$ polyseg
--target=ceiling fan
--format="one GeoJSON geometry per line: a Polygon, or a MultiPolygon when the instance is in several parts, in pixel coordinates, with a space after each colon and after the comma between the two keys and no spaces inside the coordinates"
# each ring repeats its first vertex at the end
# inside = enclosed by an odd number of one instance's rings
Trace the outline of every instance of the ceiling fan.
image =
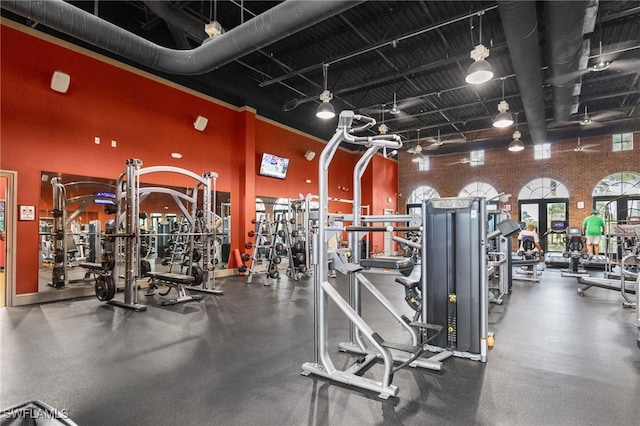
{"type": "Polygon", "coordinates": [[[420,102],[420,99],[416,98],[413,98],[398,102],[397,98],[397,94],[394,90],[393,95],[393,102],[390,108],[387,108],[387,104],[381,104],[371,107],[367,107],[360,109],[360,112],[367,113],[382,113],[386,112],[396,117],[396,119],[401,119],[407,117],[407,114],[402,110],[420,102]]]}
{"type": "Polygon", "coordinates": [[[433,143],[425,148],[431,150],[437,149],[438,148],[446,144],[449,144],[464,143],[468,141],[464,138],[452,138],[444,140],[442,140],[440,132],[439,128],[438,131],[437,138],[435,139],[431,138],[427,140],[433,143]]]}
{"type": "Polygon", "coordinates": [[[605,111],[594,114],[589,114],[586,104],[584,108],[584,113],[578,122],[582,126],[601,125],[603,121],[623,115],[620,111],[605,111]]]}
{"type": "Polygon", "coordinates": [[[617,72],[634,72],[640,68],[640,59],[636,58],[630,59],[614,59],[619,55],[628,51],[640,48],[640,44],[637,40],[618,44],[608,53],[603,53],[602,43],[600,40],[599,45],[599,52],[596,63],[583,69],[561,75],[551,77],[547,80],[550,84],[560,86],[568,84],[585,74],[593,72],[600,72],[606,70],[617,72]]]}
{"type": "Polygon", "coordinates": [[[576,147],[572,149],[568,149],[559,151],[560,152],[578,152],[591,153],[600,151],[600,145],[598,144],[591,144],[581,145],[581,143],[580,136],[578,136],[577,146],[576,147]]]}
{"type": "Polygon", "coordinates": [[[446,163],[447,166],[458,164],[467,164],[471,162],[471,159],[467,157],[465,157],[461,159],[454,162],[446,163]]]}

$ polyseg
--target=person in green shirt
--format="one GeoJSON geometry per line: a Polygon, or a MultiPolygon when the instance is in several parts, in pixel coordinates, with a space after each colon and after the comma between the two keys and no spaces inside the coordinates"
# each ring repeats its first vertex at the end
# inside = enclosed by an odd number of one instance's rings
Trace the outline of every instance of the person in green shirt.
{"type": "Polygon", "coordinates": [[[594,209],[591,215],[584,219],[583,224],[583,231],[585,236],[589,254],[595,256],[599,256],[599,245],[602,234],[603,234],[605,225],[603,219],[598,215],[598,211],[594,209]]]}

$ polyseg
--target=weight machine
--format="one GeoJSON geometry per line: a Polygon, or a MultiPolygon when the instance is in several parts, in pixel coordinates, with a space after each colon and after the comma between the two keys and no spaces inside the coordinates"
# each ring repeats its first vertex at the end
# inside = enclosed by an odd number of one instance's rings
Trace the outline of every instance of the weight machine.
{"type": "Polygon", "coordinates": [[[84,281],[92,275],[97,279],[101,275],[113,275],[109,272],[113,269],[112,262],[103,258],[99,236],[100,221],[90,221],[90,231],[83,234],[74,221],[92,202],[105,204],[114,203],[113,193],[116,187],[101,182],[85,181],[71,182],[64,185],[58,176],[51,179],[53,206],[53,226],[51,232],[44,234],[53,236],[53,261],[52,280],[51,285],[56,288],[64,288],[72,282],[84,281]],[[82,256],[78,257],[77,266],[84,268],[86,272],[83,280],[70,280],[69,271],[70,256],[75,256],[78,244],[84,244],[82,256]],[[77,195],[67,198],[67,192],[76,192],[81,189],[89,188],[102,190],[94,193],[77,195]],[[67,212],[67,206],[77,206],[71,214],[67,212]],[[70,232],[70,228],[73,224],[76,228],[74,232],[70,232]],[[88,241],[80,241],[81,237],[88,241]],[[83,252],[88,249],[88,253],[83,252]],[[99,258],[100,262],[96,262],[99,258]]]}
{"type": "MultiPolygon", "coordinates": [[[[486,215],[483,199],[444,199],[435,207],[425,203],[422,211],[431,210],[418,224],[432,233],[442,227],[440,215],[444,211],[451,219],[445,229],[457,244],[447,244],[448,238],[428,242],[424,237],[419,247],[422,251],[420,273],[422,278],[414,276],[404,287],[414,290],[419,286],[423,299],[418,313],[412,322],[399,312],[371,283],[365,275],[365,262],[355,263],[358,258],[359,233],[377,231],[392,232],[404,228],[361,226],[366,223],[385,222],[412,222],[413,216],[359,216],[360,178],[372,156],[380,149],[397,149],[402,146],[397,135],[358,137],[353,135],[375,126],[375,120],[343,110],[340,117],[337,130],[321,154],[319,164],[319,196],[321,211],[318,220],[318,232],[314,236],[314,361],[302,364],[302,374],[307,376],[312,374],[375,392],[383,399],[398,395],[398,387],[392,384],[393,375],[399,369],[407,366],[440,369],[441,361],[451,356],[457,356],[486,361],[487,349],[488,296],[485,259],[486,215]],[[354,169],[354,214],[339,216],[343,220],[353,222],[346,229],[350,234],[350,247],[327,250],[329,233],[340,230],[327,226],[331,215],[327,212],[328,196],[328,168],[339,145],[344,141],[369,148],[354,169]],[[385,340],[373,330],[361,315],[360,288],[366,289],[402,327],[409,335],[410,343],[393,343],[385,340]],[[351,342],[339,344],[339,350],[359,353],[358,361],[342,371],[334,365],[328,350],[328,303],[330,299],[350,321],[351,342]],[[444,265],[446,286],[444,292],[435,284],[430,290],[429,283],[443,273],[443,262],[437,258],[441,247],[460,247],[452,251],[453,255],[470,259],[467,267],[461,266],[458,274],[454,259],[448,259],[444,265]],[[327,279],[330,262],[331,268],[349,276],[351,294],[347,302],[327,279]],[[381,381],[361,376],[377,359],[384,363],[381,381]],[[427,349],[437,353],[429,359],[420,358],[427,349]],[[351,127],[354,121],[365,122],[361,127],[351,127]],[[456,303],[457,294],[451,291],[459,292],[460,303],[456,303]],[[438,338],[446,335],[446,340],[442,343],[438,338]],[[445,334],[442,324],[448,324],[445,334]]],[[[405,261],[382,258],[378,265],[396,269],[405,261]]],[[[403,240],[413,247],[413,241],[403,240]]]]}
{"type": "MultiPolygon", "coordinates": [[[[126,163],[126,168],[117,179],[116,190],[117,212],[115,222],[118,228],[110,237],[117,239],[124,249],[125,264],[124,277],[125,281],[124,292],[124,301],[112,300],[115,292],[110,286],[103,288],[96,287],[97,298],[114,305],[141,311],[146,310],[146,306],[138,303],[137,296],[137,279],[143,278],[139,248],[141,236],[139,216],[140,201],[150,192],[160,192],[169,194],[174,200],[191,225],[191,230],[195,229],[195,220],[198,215],[202,214],[203,228],[201,233],[190,232],[187,236],[192,239],[191,251],[194,247],[194,237],[199,236],[202,240],[202,281],[197,285],[200,274],[194,275],[194,271],[198,272],[191,261],[186,275],[148,271],[145,275],[155,281],[152,285],[159,283],[175,287],[178,292],[178,298],[170,300],[170,304],[179,303],[202,298],[187,294],[183,285],[189,285],[189,290],[212,294],[224,294],[215,286],[214,263],[215,254],[213,253],[216,230],[212,207],[215,203],[215,184],[218,175],[213,172],[207,172],[200,176],[188,170],[170,166],[154,166],[141,169],[142,161],[138,159],[128,159],[126,163]],[[153,173],[173,173],[194,179],[195,183],[191,196],[169,188],[148,186],[140,188],[140,177],[153,173]],[[201,214],[198,209],[199,204],[198,195],[201,189],[203,194],[201,214]],[[185,201],[190,210],[181,201],[185,201]]],[[[144,237],[162,235],[146,233],[144,237]]],[[[189,258],[193,258],[192,252],[189,258]]]]}

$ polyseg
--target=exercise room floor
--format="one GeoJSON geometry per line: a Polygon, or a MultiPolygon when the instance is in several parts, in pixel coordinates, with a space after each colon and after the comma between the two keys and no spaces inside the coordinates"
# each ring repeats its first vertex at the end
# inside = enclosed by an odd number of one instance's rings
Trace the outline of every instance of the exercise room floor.
{"type": "MultiPolygon", "coordinates": [[[[622,308],[620,293],[594,288],[579,298],[576,279],[561,277],[559,270],[547,269],[538,283],[514,281],[513,292],[501,305],[490,306],[490,329],[497,334],[486,364],[468,360],[449,358],[440,372],[408,368],[395,373],[394,384],[399,386],[399,397],[381,401],[375,394],[317,378],[300,376],[301,364],[313,360],[313,301],[312,278],[295,281],[285,278],[264,287],[264,277],[255,277],[250,286],[242,276],[216,280],[225,292],[224,296],[206,296],[202,301],[163,307],[158,296],[146,299],[141,289],[139,301],[150,305],[146,312],[135,312],[101,303],[96,298],[0,309],[0,409],[37,399],[66,412],[79,425],[506,425],[640,425],[640,350],[636,345],[635,310],[622,308]]],[[[330,305],[330,352],[338,369],[347,367],[354,357],[337,352],[337,343],[347,339],[347,320],[330,305]]],[[[369,297],[364,297],[364,318],[388,341],[398,329],[369,297]]],[[[378,277],[373,280],[389,298],[405,308],[401,287],[388,277],[378,277]]],[[[347,278],[338,277],[338,288],[345,295],[347,278]]],[[[379,378],[379,364],[364,375],[379,378]]]]}

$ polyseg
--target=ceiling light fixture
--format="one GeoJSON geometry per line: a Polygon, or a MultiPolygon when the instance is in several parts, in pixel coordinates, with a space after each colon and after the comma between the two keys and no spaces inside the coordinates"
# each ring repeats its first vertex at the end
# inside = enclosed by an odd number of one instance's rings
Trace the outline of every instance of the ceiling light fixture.
{"type": "Polygon", "coordinates": [[[513,141],[509,144],[508,149],[509,151],[514,152],[518,152],[524,150],[524,145],[522,141],[521,140],[521,134],[518,130],[518,113],[514,113],[516,114],[516,129],[513,134],[513,141]]]}
{"type": "Polygon", "coordinates": [[[327,76],[328,64],[323,64],[323,91],[319,97],[322,102],[319,106],[316,113],[316,117],[323,119],[330,119],[335,117],[335,111],[333,107],[330,102],[333,97],[332,93],[327,89],[327,76]]]}
{"type": "Polygon", "coordinates": [[[504,82],[505,78],[503,76],[502,81],[502,101],[498,104],[498,108],[499,112],[496,116],[494,120],[493,126],[499,128],[503,128],[511,126],[513,123],[513,119],[511,115],[508,111],[509,105],[504,99],[504,82]]]}
{"type": "Polygon", "coordinates": [[[588,125],[592,123],[592,121],[588,114],[587,108],[586,104],[584,110],[584,115],[580,121],[579,122],[580,125],[588,125]]]}
{"type": "Polygon", "coordinates": [[[382,105],[382,116],[381,123],[378,128],[379,134],[382,135],[386,135],[388,132],[388,127],[384,122],[384,113],[385,105],[382,105]]]}
{"type": "Polygon", "coordinates": [[[484,11],[478,12],[479,20],[479,42],[470,53],[470,56],[474,61],[468,69],[465,81],[469,84],[482,84],[492,79],[494,74],[490,63],[485,60],[489,55],[489,49],[482,44],[482,17],[484,11]]]}
{"type": "Polygon", "coordinates": [[[391,110],[390,111],[389,110],[390,114],[395,115],[400,114],[401,111],[399,109],[397,105],[396,92],[394,92],[393,103],[391,110]]]}
{"type": "Polygon", "coordinates": [[[591,67],[591,71],[597,72],[605,70],[610,66],[611,62],[609,61],[605,61],[602,52],[602,42],[600,39],[599,46],[599,53],[598,62],[591,67]]]}

